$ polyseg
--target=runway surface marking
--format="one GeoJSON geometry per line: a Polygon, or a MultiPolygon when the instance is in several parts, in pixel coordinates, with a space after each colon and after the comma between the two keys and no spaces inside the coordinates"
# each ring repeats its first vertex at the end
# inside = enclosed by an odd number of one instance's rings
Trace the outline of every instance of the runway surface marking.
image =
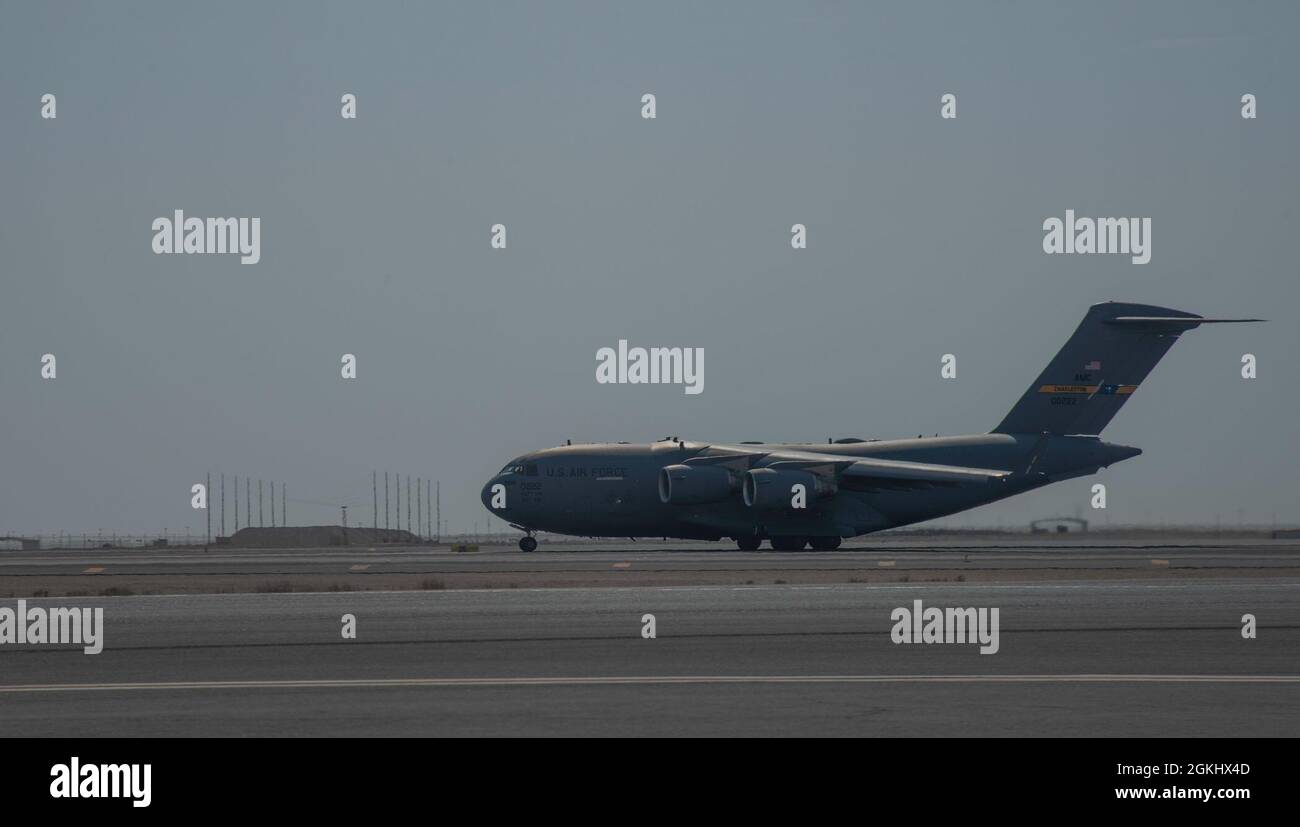
{"type": "MultiPolygon", "coordinates": [[[[1117,592],[1139,590],[1182,590],[1211,585],[1219,589],[1242,589],[1251,590],[1300,588],[1300,582],[1251,581],[1243,582],[1221,579],[1208,579],[1186,583],[1090,581],[1078,583],[1010,583],[958,582],[869,584],[863,583],[833,583],[815,587],[823,590],[846,591],[913,591],[937,587],[972,590],[1055,591],[1101,590],[1117,592]]],[[[393,589],[351,592],[346,595],[349,599],[384,599],[414,595],[443,599],[487,596],[505,599],[514,596],[536,594],[559,595],[576,592],[627,592],[776,591],[806,588],[783,583],[769,585],[717,586],[573,586],[502,588],[465,588],[442,591],[431,591],[423,589],[393,589]]],[[[159,594],[138,594],[116,599],[145,600],[187,598],[252,598],[272,596],[255,593],[216,594],[163,593],[159,594]]],[[[296,591],[273,594],[278,598],[340,597],[340,593],[327,591],[296,591]]],[[[54,602],[81,599],[64,595],[36,599],[54,602]]]]}
{"type": "Polygon", "coordinates": [[[350,571],[357,572],[365,571],[370,568],[370,564],[357,564],[350,567],[350,571]]]}
{"type": "Polygon", "coordinates": [[[573,686],[746,684],[889,684],[912,683],[953,684],[989,683],[1173,683],[1300,684],[1300,675],[1201,675],[1049,674],[1045,675],[832,675],[810,676],[786,675],[760,676],[666,676],[418,678],[310,680],[280,680],[43,684],[0,686],[0,694],[104,691],[331,688],[573,686]]]}
{"type": "Polygon", "coordinates": [[[96,574],[100,573],[104,571],[104,566],[90,566],[83,571],[83,574],[96,574]]]}

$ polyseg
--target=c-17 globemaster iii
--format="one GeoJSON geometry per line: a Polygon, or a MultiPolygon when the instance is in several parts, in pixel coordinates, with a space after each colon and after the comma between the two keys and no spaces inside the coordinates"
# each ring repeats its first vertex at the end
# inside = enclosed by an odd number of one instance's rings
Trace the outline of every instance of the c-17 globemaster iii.
{"type": "Polygon", "coordinates": [[[1260,321],[1256,319],[1212,319],[1152,305],[1110,302],[1093,305],[1070,339],[992,432],[974,435],[894,440],[841,439],[827,444],[701,443],[671,437],[651,444],[571,444],[534,452],[512,460],[483,487],[481,499],[491,512],[525,533],[519,547],[527,552],[536,549],[535,531],[598,537],[655,537],[710,540],[732,537],[743,550],[757,549],[766,538],[776,550],[836,549],[845,538],[949,515],[1061,481],[1087,475],[1141,453],[1140,449],[1101,441],[1100,433],[1181,334],[1206,323],[1260,321]]]}

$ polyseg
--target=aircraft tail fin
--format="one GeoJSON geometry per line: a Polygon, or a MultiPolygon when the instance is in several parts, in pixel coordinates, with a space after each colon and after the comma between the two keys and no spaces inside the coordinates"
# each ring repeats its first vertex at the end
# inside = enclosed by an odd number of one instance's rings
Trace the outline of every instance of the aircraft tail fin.
{"type": "Polygon", "coordinates": [[[993,432],[1000,433],[1099,434],[1183,332],[1207,323],[1263,321],[1258,319],[1209,319],[1189,313],[1150,305],[1110,302],[1093,305],[1071,337],[993,432]]]}

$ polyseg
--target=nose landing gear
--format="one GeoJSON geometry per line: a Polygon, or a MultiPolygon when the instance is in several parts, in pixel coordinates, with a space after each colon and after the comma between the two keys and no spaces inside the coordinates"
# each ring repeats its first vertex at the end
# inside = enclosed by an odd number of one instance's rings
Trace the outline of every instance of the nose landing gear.
{"type": "Polygon", "coordinates": [[[535,551],[538,544],[536,539],[530,535],[527,535],[519,540],[518,544],[521,551],[528,553],[535,551]]]}

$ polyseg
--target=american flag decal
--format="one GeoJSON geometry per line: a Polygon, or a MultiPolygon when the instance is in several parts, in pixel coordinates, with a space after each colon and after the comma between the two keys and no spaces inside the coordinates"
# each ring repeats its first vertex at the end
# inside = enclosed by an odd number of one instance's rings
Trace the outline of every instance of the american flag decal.
{"type": "Polygon", "coordinates": [[[1089,371],[1094,371],[1101,370],[1102,366],[1100,361],[1095,360],[1088,363],[1084,366],[1084,370],[1089,371]]]}

